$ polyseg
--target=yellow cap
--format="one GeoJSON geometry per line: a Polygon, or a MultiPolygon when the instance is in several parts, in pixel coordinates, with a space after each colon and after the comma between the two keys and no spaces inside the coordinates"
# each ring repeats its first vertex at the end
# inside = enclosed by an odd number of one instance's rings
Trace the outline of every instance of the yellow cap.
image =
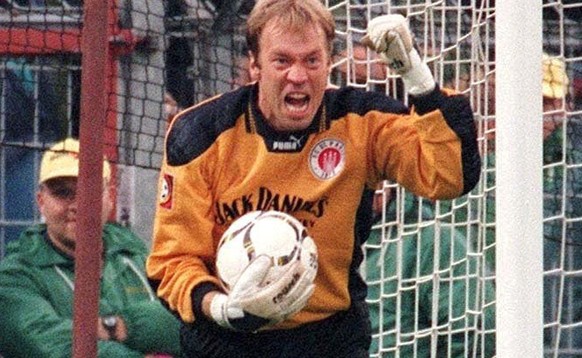
{"type": "MultiPolygon", "coordinates": [[[[61,177],[77,177],[79,174],[79,142],[71,137],[54,145],[44,153],[41,163],[39,179],[39,183],[42,183],[50,179],[61,177]]],[[[109,164],[106,159],[104,160],[103,177],[109,179],[111,172],[109,164]]]]}
{"type": "Polygon", "coordinates": [[[565,97],[568,90],[569,80],[566,71],[566,66],[563,60],[556,58],[552,58],[547,54],[543,53],[543,97],[560,99],[565,97]]]}

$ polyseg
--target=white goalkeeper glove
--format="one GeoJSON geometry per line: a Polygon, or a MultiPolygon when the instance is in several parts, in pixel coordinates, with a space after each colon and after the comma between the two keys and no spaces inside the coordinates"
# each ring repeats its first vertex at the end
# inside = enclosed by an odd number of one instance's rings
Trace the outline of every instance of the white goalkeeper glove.
{"type": "Polygon", "coordinates": [[[413,39],[406,18],[399,14],[390,14],[377,17],[371,20],[368,25],[367,34],[361,39],[363,44],[377,52],[380,58],[393,70],[400,75],[408,92],[412,95],[418,96],[427,94],[435,88],[436,84],[428,66],[421,60],[419,55],[413,45],[413,39]]]}
{"type": "Polygon", "coordinates": [[[312,294],[315,287],[313,281],[316,271],[305,268],[300,260],[291,264],[286,272],[274,281],[267,283],[263,282],[273,264],[269,257],[262,255],[254,259],[243,272],[228,294],[218,294],[213,297],[210,306],[211,318],[221,326],[239,331],[254,332],[261,328],[280,322],[301,310],[305,305],[312,294]]]}

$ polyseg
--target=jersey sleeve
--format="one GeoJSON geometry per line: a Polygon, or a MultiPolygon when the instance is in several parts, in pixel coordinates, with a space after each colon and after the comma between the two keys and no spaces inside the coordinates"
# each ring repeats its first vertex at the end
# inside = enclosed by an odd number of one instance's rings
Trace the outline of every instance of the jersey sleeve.
{"type": "Polygon", "coordinates": [[[158,192],[158,201],[154,223],[154,233],[152,249],[147,261],[147,274],[158,295],[172,311],[176,311],[184,322],[192,322],[194,318],[193,305],[191,294],[194,287],[204,282],[209,282],[219,286],[219,280],[210,273],[214,268],[212,263],[215,255],[215,243],[213,238],[212,199],[207,175],[210,168],[206,165],[209,154],[205,154],[184,165],[171,166],[164,162],[161,169],[158,192]]]}
{"type": "MultiPolygon", "coordinates": [[[[421,99],[413,100],[412,112],[405,116],[391,114],[393,120],[384,123],[376,134],[378,138],[375,142],[374,156],[377,169],[381,176],[397,182],[417,195],[434,200],[452,199],[468,193],[479,181],[481,160],[478,150],[475,126],[473,120],[473,113],[467,98],[438,90],[421,99]]],[[[370,116],[387,115],[371,112],[370,116]]]]}

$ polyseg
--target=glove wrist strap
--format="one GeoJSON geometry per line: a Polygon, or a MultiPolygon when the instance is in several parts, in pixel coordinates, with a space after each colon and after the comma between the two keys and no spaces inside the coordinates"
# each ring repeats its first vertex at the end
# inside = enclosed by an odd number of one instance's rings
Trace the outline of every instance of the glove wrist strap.
{"type": "Polygon", "coordinates": [[[227,295],[221,293],[215,295],[212,299],[210,305],[210,314],[212,319],[219,325],[226,328],[232,328],[228,320],[226,313],[226,308],[228,299],[227,295]]]}
{"type": "Polygon", "coordinates": [[[436,84],[427,64],[422,61],[417,51],[414,49],[410,51],[411,69],[401,75],[403,82],[408,93],[414,96],[421,96],[429,93],[434,90],[436,84]]]}

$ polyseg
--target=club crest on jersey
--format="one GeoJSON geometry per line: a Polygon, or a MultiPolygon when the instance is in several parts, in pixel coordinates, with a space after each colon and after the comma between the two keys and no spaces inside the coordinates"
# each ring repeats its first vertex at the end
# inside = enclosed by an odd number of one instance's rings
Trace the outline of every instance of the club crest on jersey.
{"type": "Polygon", "coordinates": [[[159,200],[160,206],[166,209],[171,209],[173,200],[173,176],[167,174],[163,175],[161,186],[162,184],[161,190],[159,196],[159,200]]]}
{"type": "Polygon", "coordinates": [[[313,174],[318,178],[322,180],[330,179],[336,176],[344,169],[345,163],[345,145],[342,141],[334,139],[325,139],[318,142],[312,149],[309,156],[309,166],[313,174]]]}

